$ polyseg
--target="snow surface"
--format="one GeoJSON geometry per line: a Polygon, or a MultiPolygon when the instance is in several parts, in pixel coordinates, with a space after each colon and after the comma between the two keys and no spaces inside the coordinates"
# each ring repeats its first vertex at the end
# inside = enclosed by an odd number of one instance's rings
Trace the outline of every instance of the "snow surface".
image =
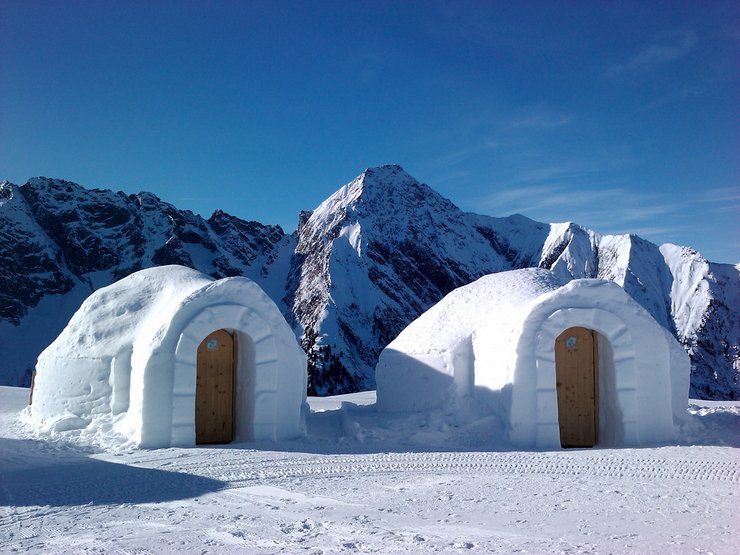
{"type": "Polygon", "coordinates": [[[240,349],[236,371],[236,437],[242,440],[296,437],[301,427],[300,417],[305,397],[306,357],[277,307],[257,284],[242,276],[215,280],[193,269],[172,265],[139,271],[107,287],[98,290],[87,298],[57,339],[42,352],[37,363],[33,405],[26,412],[28,426],[41,435],[74,432],[82,442],[160,447],[195,444],[195,357],[198,344],[215,329],[230,329],[239,334],[240,349]]]}
{"type": "Polygon", "coordinates": [[[307,415],[308,435],[299,440],[262,446],[264,451],[245,444],[203,448],[96,452],[57,440],[42,441],[29,437],[18,421],[18,413],[28,400],[28,389],[0,387],[0,552],[61,553],[207,553],[331,553],[510,552],[559,553],[735,553],[740,537],[736,514],[740,488],[740,402],[694,402],[689,408],[691,423],[678,445],[654,448],[522,452],[492,447],[496,424],[444,428],[440,420],[377,413],[368,394],[342,396],[342,400],[308,398],[312,407],[325,410],[307,415]],[[342,410],[326,410],[329,403],[342,404],[342,410]]]}
{"type": "Polygon", "coordinates": [[[548,270],[530,268],[488,275],[451,293],[406,328],[382,353],[376,371],[379,408],[390,411],[433,410],[471,420],[494,416],[500,419],[518,445],[552,448],[560,445],[556,397],[554,354],[555,339],[567,328],[581,326],[598,331],[600,359],[599,363],[600,441],[614,445],[639,445],[674,440],[675,426],[683,423],[688,395],[690,367],[688,357],[674,338],[619,286],[607,280],[588,279],[570,280],[548,270]]]}

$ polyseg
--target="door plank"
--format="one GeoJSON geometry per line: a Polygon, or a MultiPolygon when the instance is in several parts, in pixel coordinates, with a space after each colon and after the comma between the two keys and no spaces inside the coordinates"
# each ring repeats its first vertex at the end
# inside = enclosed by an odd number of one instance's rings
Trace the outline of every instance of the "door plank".
{"type": "Polygon", "coordinates": [[[235,346],[233,337],[227,330],[219,330],[208,335],[200,344],[197,351],[196,399],[195,422],[197,444],[208,443],[227,443],[233,441],[234,391],[235,346]]]}
{"type": "Polygon", "coordinates": [[[556,376],[558,407],[558,415],[561,443],[562,447],[591,447],[596,443],[598,431],[598,415],[597,406],[596,357],[595,337],[593,331],[582,327],[574,327],[566,330],[557,337],[555,344],[556,376]]]}

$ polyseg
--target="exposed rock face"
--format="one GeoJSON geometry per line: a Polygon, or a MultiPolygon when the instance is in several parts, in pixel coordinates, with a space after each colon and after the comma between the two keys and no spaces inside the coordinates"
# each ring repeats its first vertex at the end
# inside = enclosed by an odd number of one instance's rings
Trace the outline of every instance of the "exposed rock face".
{"type": "Polygon", "coordinates": [[[693,360],[691,395],[709,398],[738,398],[738,384],[738,315],[740,283],[737,267],[709,263],[696,252],[671,245],[659,246],[633,235],[611,236],[598,234],[572,223],[544,224],[519,215],[499,219],[464,212],[395,165],[367,170],[301,218],[288,303],[311,364],[310,391],[322,395],[374,387],[373,370],[380,351],[409,323],[452,290],[489,273],[525,267],[549,268],[565,279],[597,277],[617,282],[685,345],[693,360]]]}
{"type": "Polygon", "coordinates": [[[705,399],[740,399],[740,388],[738,383],[740,374],[740,316],[737,311],[740,306],[740,288],[738,284],[738,266],[711,263],[691,248],[666,244],[659,248],[673,277],[669,299],[671,315],[677,336],[688,352],[692,361],[691,396],[705,399]]]}
{"type": "Polygon", "coordinates": [[[60,247],[50,239],[33,216],[29,205],[20,192],[19,188],[7,182],[1,182],[0,187],[0,318],[6,322],[18,326],[27,312],[27,307],[36,306],[44,295],[64,294],[70,291],[74,285],[74,276],[68,271],[60,247]]]}
{"type": "Polygon", "coordinates": [[[208,220],[178,209],[149,193],[130,195],[103,190],[88,190],[67,181],[37,178],[20,187],[4,182],[0,186],[0,383],[25,383],[39,351],[54,338],[81,301],[92,291],[143,267],[175,263],[192,267],[216,277],[242,274],[257,281],[283,310],[309,356],[309,392],[316,394],[342,393],[374,387],[373,370],[381,349],[412,321],[450,291],[489,273],[524,267],[548,267],[564,279],[598,277],[616,281],[684,344],[692,359],[692,395],[720,399],[738,399],[740,278],[736,266],[710,263],[693,250],[673,245],[657,246],[634,235],[603,236],[572,223],[545,224],[517,215],[501,219],[466,213],[395,165],[368,169],[314,209],[300,213],[298,232],[287,236],[279,227],[241,220],[218,210],[208,220]]]}
{"type": "Polygon", "coordinates": [[[315,368],[310,380],[310,391],[321,394],[373,387],[373,368],[380,352],[407,324],[453,289],[482,275],[512,267],[503,253],[508,247],[502,245],[500,253],[490,239],[497,236],[484,219],[468,218],[449,201],[414,179],[396,165],[368,170],[319,205],[299,228],[295,274],[299,275],[292,305],[292,315],[303,330],[301,340],[315,368]]]}
{"type": "MultiPolygon", "coordinates": [[[[195,268],[217,278],[235,275],[245,275],[259,282],[267,291],[276,292],[272,271],[280,260],[280,253],[285,252],[283,267],[287,267],[294,244],[293,236],[286,236],[280,227],[244,221],[219,211],[206,220],[188,211],[181,211],[150,193],[131,195],[104,190],[89,190],[70,182],[42,177],[33,179],[21,187],[5,182],[0,185],[0,384],[28,384],[31,370],[40,351],[56,337],[83,299],[93,291],[140,269],[158,265],[179,264],[195,268]]],[[[283,288],[285,279],[279,278],[279,289],[283,288]]]]}

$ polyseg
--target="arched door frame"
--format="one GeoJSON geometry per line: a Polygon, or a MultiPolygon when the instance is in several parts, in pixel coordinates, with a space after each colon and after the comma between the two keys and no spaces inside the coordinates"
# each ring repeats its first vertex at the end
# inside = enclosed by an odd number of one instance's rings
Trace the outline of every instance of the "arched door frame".
{"type": "Polygon", "coordinates": [[[553,346],[556,338],[566,329],[576,326],[592,329],[602,335],[610,344],[614,357],[609,371],[613,373],[612,380],[616,389],[615,394],[619,401],[622,418],[623,437],[625,445],[638,443],[636,379],[636,361],[631,332],[623,320],[612,312],[598,308],[565,308],[556,310],[542,321],[536,334],[536,342],[534,350],[534,368],[518,366],[517,373],[535,371],[533,375],[515,375],[511,411],[512,426],[511,439],[516,444],[531,445],[532,439],[537,448],[556,449],[560,448],[556,383],[555,359],[553,346]],[[530,415],[535,415],[533,422],[530,415]]]}
{"type": "Polygon", "coordinates": [[[197,348],[204,337],[218,329],[231,329],[249,336],[254,350],[254,368],[243,368],[236,364],[235,425],[234,442],[255,439],[275,440],[276,435],[278,364],[278,354],[274,336],[268,323],[254,311],[247,307],[235,304],[210,305],[200,311],[184,328],[179,336],[175,353],[172,399],[171,446],[187,446],[195,444],[195,408],[196,362],[197,348]],[[254,408],[249,428],[245,430],[247,419],[239,412],[245,407],[254,408]],[[249,377],[253,382],[253,387],[246,388],[245,372],[252,373],[249,377]]]}

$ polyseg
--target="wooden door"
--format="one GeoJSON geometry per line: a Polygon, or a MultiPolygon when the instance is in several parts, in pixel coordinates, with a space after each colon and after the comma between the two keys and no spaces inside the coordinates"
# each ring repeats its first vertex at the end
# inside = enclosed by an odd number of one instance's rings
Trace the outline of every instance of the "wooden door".
{"type": "Polygon", "coordinates": [[[233,441],[234,429],[234,383],[236,352],[235,338],[227,331],[222,329],[209,334],[200,344],[197,351],[196,400],[195,416],[196,444],[219,443],[227,443],[233,441]]]}
{"type": "Polygon", "coordinates": [[[558,407],[558,415],[561,445],[565,447],[591,447],[598,441],[598,394],[597,343],[594,331],[580,327],[574,327],[566,330],[557,337],[555,344],[556,378],[558,407]]]}

